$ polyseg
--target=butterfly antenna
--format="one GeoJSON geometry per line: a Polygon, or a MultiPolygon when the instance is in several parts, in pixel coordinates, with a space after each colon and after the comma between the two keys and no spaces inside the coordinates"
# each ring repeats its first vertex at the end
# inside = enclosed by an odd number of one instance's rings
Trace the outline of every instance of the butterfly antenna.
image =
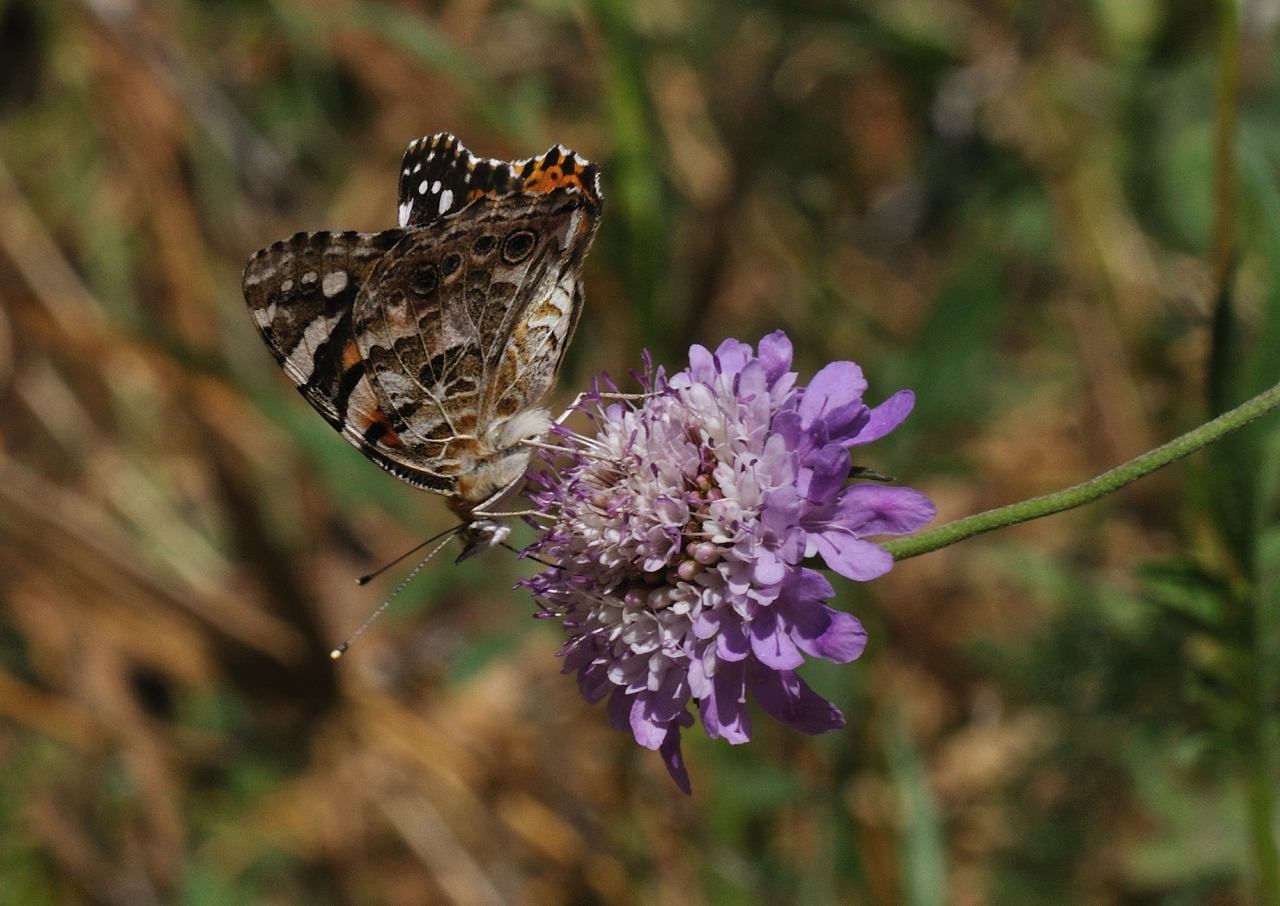
{"type": "MultiPolygon", "coordinates": [[[[354,633],[330,652],[330,658],[337,661],[351,646],[388,607],[391,603],[432,558],[442,549],[450,538],[444,537],[429,553],[425,555],[394,589],[370,614],[354,633]]],[[[457,526],[428,540],[393,562],[397,562],[405,556],[438,539],[443,535],[448,536],[457,531],[457,526]]],[[[387,566],[377,572],[382,572],[387,566]]]]}
{"type": "Polygon", "coordinates": [[[428,545],[450,534],[458,532],[464,527],[466,523],[460,523],[432,536],[370,573],[357,578],[354,583],[358,586],[364,586],[387,570],[428,545]]]}

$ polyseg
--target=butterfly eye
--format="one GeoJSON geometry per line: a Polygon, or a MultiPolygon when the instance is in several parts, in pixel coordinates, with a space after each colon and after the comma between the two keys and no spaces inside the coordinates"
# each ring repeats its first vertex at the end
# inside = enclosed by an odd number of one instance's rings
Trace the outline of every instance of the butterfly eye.
{"type": "Polygon", "coordinates": [[[427,264],[420,267],[414,272],[409,284],[411,291],[420,296],[426,296],[433,292],[437,287],[439,280],[434,266],[427,264]]]}
{"type": "Polygon", "coordinates": [[[457,253],[450,253],[441,260],[440,267],[440,273],[443,278],[447,278],[451,275],[458,269],[462,262],[461,256],[457,253]]]}
{"type": "Polygon", "coordinates": [[[475,241],[472,247],[472,253],[479,257],[484,257],[491,253],[497,244],[497,238],[492,235],[483,235],[475,241]]]}
{"type": "Polygon", "coordinates": [[[531,231],[523,230],[512,233],[505,241],[502,250],[503,259],[508,263],[513,264],[518,263],[526,258],[532,250],[535,243],[535,236],[531,231]]]}

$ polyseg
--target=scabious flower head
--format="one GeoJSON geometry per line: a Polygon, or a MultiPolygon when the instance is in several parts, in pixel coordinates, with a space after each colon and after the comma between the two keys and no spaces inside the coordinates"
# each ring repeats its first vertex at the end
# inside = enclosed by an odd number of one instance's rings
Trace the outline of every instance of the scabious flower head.
{"type": "Polygon", "coordinates": [[[570,451],[568,463],[534,473],[530,497],[552,520],[528,552],[553,565],[525,582],[547,617],[560,619],[569,637],[560,653],[587,701],[605,700],[613,726],[631,732],[640,745],[660,751],[675,782],[687,793],[691,788],[680,750],[680,730],[695,723],[688,706],[695,702],[707,735],[737,744],[750,739],[749,699],[774,718],[805,733],[822,733],[845,725],[841,711],[811,690],[795,672],[809,655],[844,664],[860,656],[867,637],[857,618],[826,606],[835,590],[815,565],[819,559],[846,579],[869,580],[890,570],[893,557],[866,537],[909,533],[931,521],[935,511],[928,498],[913,489],[847,481],[853,473],[849,449],[882,437],[905,419],[915,402],[911,391],[900,391],[875,408],[862,403],[866,381],[854,362],[829,363],[804,388],[796,384],[790,340],[780,331],[763,338],[757,348],[729,339],[714,352],[692,346],[689,367],[669,377],[650,366],[642,377],[643,395],[635,401],[617,401],[597,392],[581,406],[598,424],[594,438],[557,428],[558,443],[570,451]]]}

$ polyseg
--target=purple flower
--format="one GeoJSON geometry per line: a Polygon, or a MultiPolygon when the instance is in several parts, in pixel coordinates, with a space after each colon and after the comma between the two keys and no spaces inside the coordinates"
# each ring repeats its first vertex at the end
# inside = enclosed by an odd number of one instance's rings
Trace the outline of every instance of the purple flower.
{"type": "Polygon", "coordinates": [[[825,605],[835,592],[824,574],[808,565],[818,558],[839,575],[864,582],[890,570],[893,557],[866,537],[913,532],[930,521],[936,510],[924,495],[913,489],[848,481],[852,473],[850,448],[881,438],[904,420],[914,404],[912,392],[902,390],[872,409],[861,400],[867,383],[853,362],[835,362],[820,370],[807,387],[797,387],[790,342],[780,330],[761,339],[758,350],[732,339],[713,352],[692,346],[689,368],[669,377],[650,367],[642,378],[645,394],[634,404],[597,393],[582,407],[599,425],[594,438],[557,428],[558,443],[571,452],[568,464],[535,473],[530,497],[552,520],[528,552],[555,564],[524,583],[541,601],[543,616],[559,618],[570,637],[560,652],[588,702],[605,700],[612,725],[631,732],[640,745],[660,751],[674,781],[687,793],[691,788],[680,750],[680,731],[695,722],[687,706],[695,701],[707,735],[736,744],[751,738],[750,698],[775,719],[808,734],[842,728],[842,712],[811,690],[795,672],[809,655],[844,664],[860,656],[867,637],[858,619],[825,605]]]}

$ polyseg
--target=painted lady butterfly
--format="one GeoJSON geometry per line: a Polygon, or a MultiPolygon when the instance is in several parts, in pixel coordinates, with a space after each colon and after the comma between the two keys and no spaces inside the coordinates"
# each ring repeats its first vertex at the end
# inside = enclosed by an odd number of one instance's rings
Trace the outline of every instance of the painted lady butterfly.
{"type": "Polygon", "coordinates": [[[498,529],[485,510],[522,478],[532,453],[526,441],[543,435],[551,425],[550,412],[539,404],[554,382],[583,305],[580,270],[599,221],[602,202],[598,167],[559,145],[537,157],[510,162],[475,158],[452,134],[442,133],[409,143],[398,180],[399,228],[376,233],[303,232],[257,252],[242,276],[245,299],[264,340],[288,376],[320,414],[375,463],[409,483],[443,495],[464,524],[462,535],[466,549],[493,539],[498,529]]]}

